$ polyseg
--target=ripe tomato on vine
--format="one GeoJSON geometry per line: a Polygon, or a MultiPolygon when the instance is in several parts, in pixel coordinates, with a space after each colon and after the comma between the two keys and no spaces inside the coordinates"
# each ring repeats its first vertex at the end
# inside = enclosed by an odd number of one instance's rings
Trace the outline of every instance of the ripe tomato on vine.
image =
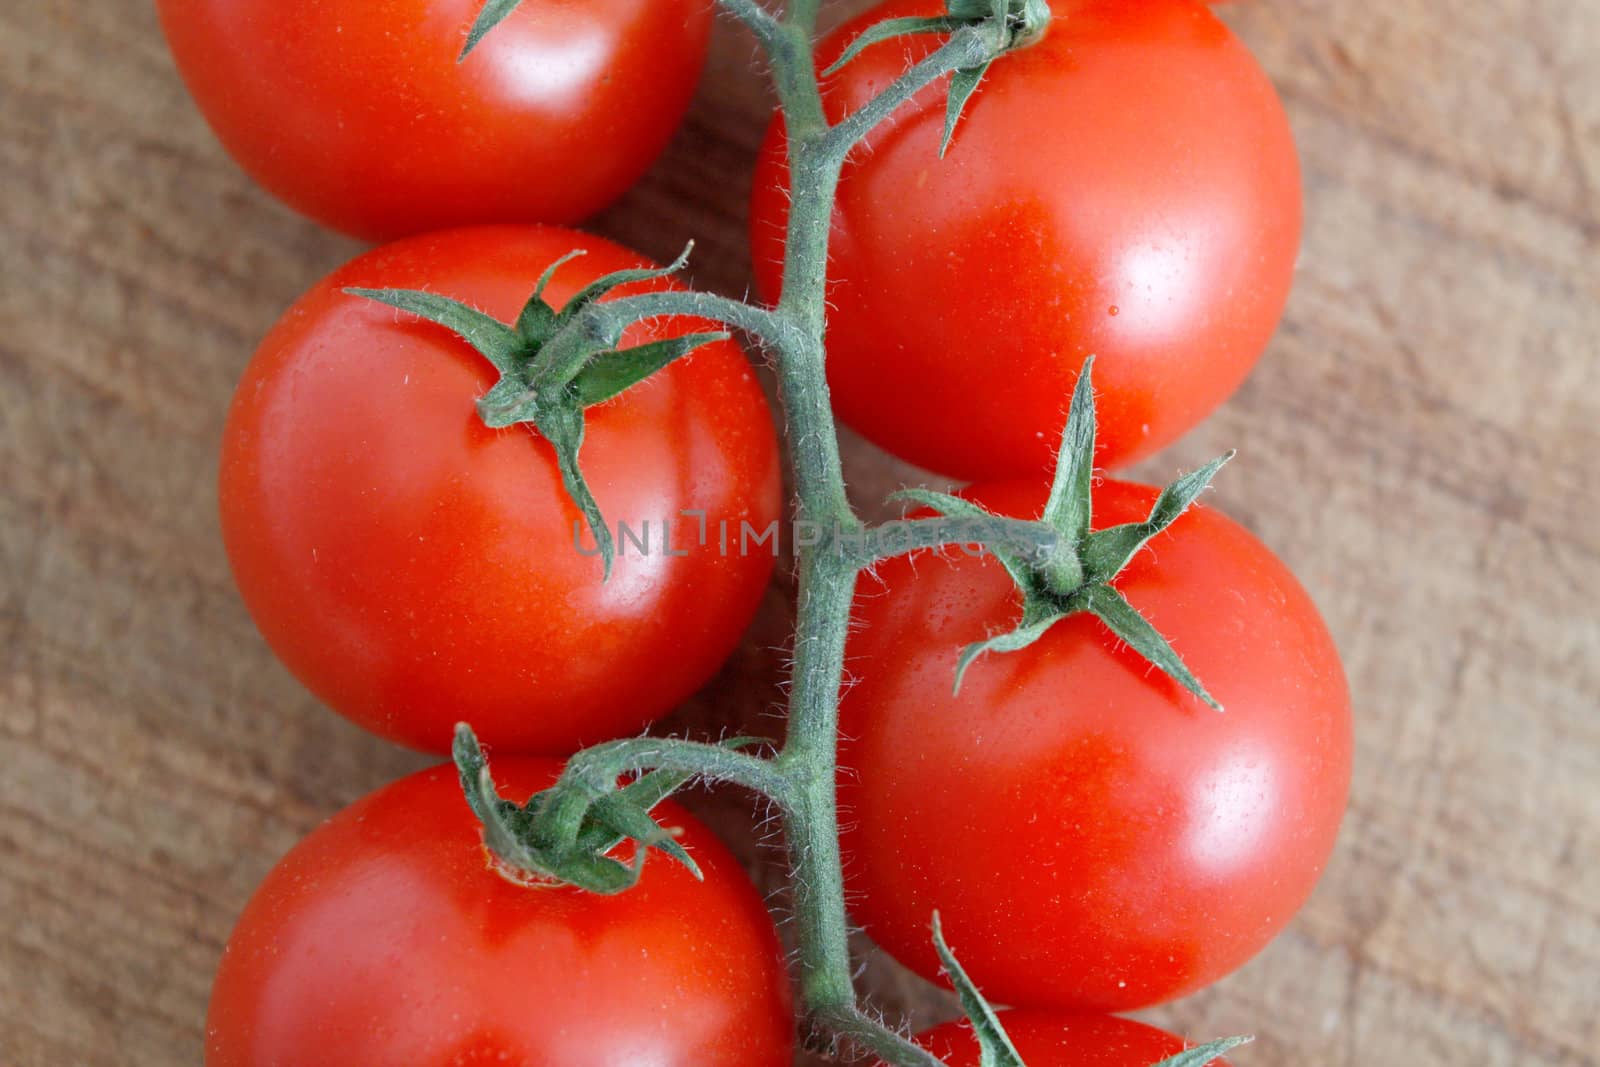
{"type": "MultiPolygon", "coordinates": [[[[839,416],[875,443],[920,466],[965,479],[1039,475],[1051,469],[1078,367],[1089,354],[1098,357],[1101,465],[1114,467],[1140,459],[1179,437],[1234,391],[1256,361],[1279,320],[1289,289],[1302,226],[1300,176],[1291,132],[1273,87],[1243,44],[1198,0],[1054,0],[1054,21],[1041,40],[989,66],[963,111],[944,158],[939,157],[947,125],[945,94],[936,82],[901,107],[846,161],[833,208],[828,263],[828,377],[839,416]]],[[[770,128],[755,175],[750,226],[757,281],[763,294],[779,295],[789,203],[783,120],[770,128]]],[[[912,62],[933,52],[939,38],[924,34],[872,44],[823,81],[823,106],[834,121],[861,109],[912,62]]],[[[886,20],[936,17],[939,0],[889,0],[833,32],[818,46],[817,63],[826,68],[870,27],[886,20]]]]}
{"type": "MultiPolygon", "coordinates": [[[[963,649],[1003,629],[1019,611],[1017,588],[998,561],[961,556],[890,559],[865,583],[846,660],[854,683],[841,702],[840,805],[852,814],[843,842],[856,915],[872,938],[923,976],[935,980],[941,970],[926,932],[935,911],[973,981],[997,1002],[1108,1011],[1134,1009],[1183,995],[1223,977],[1261,949],[1300,908],[1324,868],[1345,808],[1352,748],[1349,694],[1335,647],[1315,607],[1288,569],[1252,535],[1214,509],[1195,505],[1159,534],[1109,583],[1171,646],[1225,710],[1214,712],[1088,613],[1061,619],[1026,648],[980,657],[966,670],[958,693],[950,685],[963,649]]],[[[1142,521],[1158,498],[1154,488],[1107,480],[1093,494],[1095,529],[1142,521]]],[[[962,495],[1003,515],[1038,516],[1045,487],[1015,482],[973,486],[962,495]]]]}
{"type": "MultiPolygon", "coordinates": [[[[728,341],[706,344],[641,385],[588,410],[581,460],[608,523],[645,535],[644,548],[624,542],[610,579],[566,490],[555,449],[527,426],[492,429],[475,406],[495,382],[495,366],[443,327],[345,292],[350,287],[421,287],[515,321],[541,271],[575,248],[587,253],[556,270],[544,295],[556,308],[606,273],[654,266],[609,241],[556,227],[469,228],[409,239],[360,256],[309,290],[266,337],[238,387],[224,435],[220,483],[223,534],[235,578],[258,627],[287,666],[335,709],[375,732],[415,747],[445,753],[456,721],[467,719],[504,751],[556,753],[637,731],[703,685],[732,651],[759,604],[775,562],[771,551],[724,551],[715,532],[721,523],[766,530],[780,514],[778,447],[764,395],[740,349],[728,341]]],[[[704,329],[705,321],[676,316],[629,328],[625,343],[651,343],[704,329]]],[[[672,287],[665,279],[623,287],[621,294],[672,287]]]]}
{"type": "Polygon", "coordinates": [[[708,0],[595,0],[523,3],[487,36],[467,63],[457,62],[482,0],[157,0],[163,27],[184,79],[221,142],[250,174],[293,207],[336,229],[377,240],[473,223],[578,222],[616,199],[643,174],[667,143],[689,105],[706,55],[712,14],[708,0]]]}
{"type": "MultiPolygon", "coordinates": [[[[511,879],[493,862],[452,768],[439,767],[404,778],[351,805],[298,844],[262,882],[230,937],[213,990],[207,1024],[206,1067],[338,1064],[353,1067],[458,1067],[465,1064],[659,1064],[665,1067],[789,1067],[794,1026],[782,955],[770,917],[736,861],[699,822],[669,801],[654,812],[698,859],[699,879],[678,864],[652,863],[628,893],[606,897],[556,883],[534,884],[511,879]]],[[[498,760],[494,775],[511,798],[523,799],[554,781],[561,767],[555,760],[498,760]]]]}

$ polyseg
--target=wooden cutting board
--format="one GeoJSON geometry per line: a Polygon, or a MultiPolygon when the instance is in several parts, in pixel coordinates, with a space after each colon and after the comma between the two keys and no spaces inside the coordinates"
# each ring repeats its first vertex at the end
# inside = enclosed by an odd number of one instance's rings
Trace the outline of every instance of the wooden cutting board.
{"type": "MultiPolygon", "coordinates": [[[[1592,0],[1346,4],[1257,0],[1227,12],[1282,89],[1304,155],[1309,219],[1298,283],[1283,326],[1254,378],[1211,422],[1141,470],[1156,479],[1236,444],[1242,451],[1213,498],[1276,547],[1317,597],[1343,649],[1356,697],[1359,744],[1353,802],[1339,850],[1317,895],[1284,936],[1234,978],[1152,1017],[1200,1037],[1254,1029],[1261,1038],[1240,1065],[1556,1065],[1600,1060],[1600,621],[1600,7],[1592,0]]],[[[317,706],[267,654],[230,585],[214,519],[215,451],[229,391],[257,340],[294,295],[358,248],[295,217],[249,184],[211,138],[175,76],[146,0],[31,0],[0,4],[0,634],[0,1063],[17,1066],[198,1064],[209,979],[233,919],[272,861],[329,812],[424,760],[368,737],[317,706]]],[[[595,228],[663,259],[696,237],[696,283],[734,294],[747,288],[744,191],[767,107],[748,39],[724,25],[696,109],[661,165],[595,228]]],[[[791,597],[780,582],[745,648],[678,725],[733,723],[770,708],[791,597]]],[[[945,999],[878,959],[867,974],[885,1004],[926,1021],[950,1012],[945,999]]],[[[865,505],[921,474],[847,441],[853,486],[865,505]]],[[[699,802],[734,837],[750,819],[737,795],[699,802]]],[[[747,846],[761,879],[779,872],[747,846]]]]}

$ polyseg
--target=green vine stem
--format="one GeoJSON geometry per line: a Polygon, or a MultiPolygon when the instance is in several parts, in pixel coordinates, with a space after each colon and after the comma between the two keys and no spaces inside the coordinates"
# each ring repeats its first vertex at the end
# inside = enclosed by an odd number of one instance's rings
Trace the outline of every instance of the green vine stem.
{"type": "MultiPolygon", "coordinates": [[[[548,271],[514,325],[430,293],[358,290],[363,295],[444,324],[475,346],[503,375],[478,408],[491,425],[530,422],[557,448],[569,492],[584,510],[603,549],[610,543],[579,464],[584,407],[601,402],[720,334],[701,334],[618,350],[622,333],[635,322],[666,316],[695,316],[724,324],[755,339],[774,358],[798,503],[796,518],[819,536],[796,541],[799,594],[785,741],[774,756],[756,755],[743,738],[718,745],[644,736],[597,745],[573,755],[558,783],[519,806],[498,798],[482,751],[466,724],[458,728],[455,756],[468,802],[485,826],[485,841],[515,877],[556,878],[598,893],[626,892],[652,849],[695,869],[693,859],[648,815],[655,802],[692,779],[734,783],[770,798],[781,816],[790,861],[799,1001],[814,1034],[831,1049],[846,1046],[896,1067],[941,1067],[941,1061],[861,1006],[853,984],[835,794],[839,704],[847,633],[858,577],[882,558],[915,550],[982,544],[1006,565],[1024,597],[1019,629],[967,650],[961,669],[978,654],[1020,649],[1062,617],[1090,611],[1153,663],[1210,700],[1169,646],[1108,584],[1123,562],[1194,500],[1221,461],[1172,484],[1147,522],[1089,533],[1094,418],[1087,363],[1074,398],[1052,500],[1040,521],[992,515],[959,498],[916,490],[902,495],[942,515],[863,525],[848,501],[825,370],[826,261],[835,193],[850,150],[917,93],[949,77],[945,142],[988,65],[1043,34],[1050,15],[1042,0],[949,0],[946,16],[867,32],[875,41],[899,33],[942,33],[947,40],[856,111],[833,124],[825,117],[813,49],[819,0],[791,0],[780,18],[756,0],[717,0],[752,31],[767,55],[786,126],[791,199],[781,299],[773,308],[680,288],[609,298],[615,287],[676,271],[689,254],[661,271],[623,271],[596,282],[559,311],[542,302],[548,271]],[[637,842],[633,863],[612,859],[609,850],[624,838],[637,842]]],[[[986,1065],[1022,1067],[998,1019],[960,969],[931,918],[930,932],[984,1049],[986,1065]]],[[[488,0],[469,34],[466,56],[521,0],[488,0]]],[[[1180,1053],[1167,1064],[1201,1065],[1242,1038],[1180,1053]]]]}

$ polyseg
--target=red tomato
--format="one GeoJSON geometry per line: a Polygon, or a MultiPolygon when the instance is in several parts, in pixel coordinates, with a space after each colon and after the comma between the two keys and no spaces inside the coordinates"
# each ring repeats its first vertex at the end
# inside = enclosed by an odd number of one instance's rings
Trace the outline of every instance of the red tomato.
{"type": "MultiPolygon", "coordinates": [[[[842,701],[840,804],[850,827],[844,841],[857,917],[880,945],[927,978],[938,974],[929,921],[937,909],[950,944],[979,989],[997,1003],[1113,1010],[1133,1009],[1191,992],[1240,966],[1284,926],[1310,893],[1327,860],[1346,803],[1352,742],[1348,691],[1336,650],[1312,602],[1281,562],[1247,531],[1214,510],[1196,506],[1150,543],[1113,583],[1171,644],[1226,711],[1213,712],[1084,614],[1063,621],[1022,652],[984,655],[971,666],[957,695],[950,688],[962,647],[1016,625],[1021,597],[999,564],[988,558],[898,558],[878,568],[884,586],[861,597],[847,666],[856,683],[842,701]]],[[[1158,491],[1144,486],[1106,481],[1094,493],[1096,527],[1144,519],[1158,491]]],[[[969,495],[1002,514],[1037,516],[1045,491],[1029,482],[975,487],[969,495]]]]}
{"type": "MultiPolygon", "coordinates": [[[[1113,1016],[1068,1014],[1057,1011],[1020,1009],[1000,1013],[1001,1022],[1028,1067],[1147,1067],[1195,1045],[1182,1038],[1146,1024],[1113,1016]]],[[[917,1042],[937,1054],[948,1067],[980,1067],[980,1048],[965,1020],[948,1023],[917,1035],[917,1042]]],[[[1228,1067],[1229,1061],[1221,1058],[1211,1061],[1211,1067],[1228,1067]]]]}
{"type": "Polygon", "coordinates": [[[297,209],[335,228],[375,240],[468,223],[522,221],[575,222],[608,204],[640,177],[667,142],[688,107],[706,54],[712,11],[708,0],[526,0],[461,63],[456,60],[484,0],[157,0],[160,16],[178,66],[207,119],[229,152],[263,185],[297,209]]]}
{"type": "MultiPolygon", "coordinates": [[[[356,802],[296,845],[259,886],[229,940],[215,983],[207,1023],[206,1067],[462,1067],[471,1063],[509,1067],[598,1067],[646,1063],[663,1067],[789,1067],[793,1027],[784,963],[770,917],[735,861],[708,830],[670,802],[655,809],[704,869],[704,883],[673,861],[653,857],[635,889],[603,897],[568,887],[519,885],[497,873],[449,765],[411,775],[356,802]]],[[[493,770],[509,798],[519,801],[553,781],[560,767],[555,761],[500,759],[493,770]]]]}
{"type": "MultiPolygon", "coordinates": [[[[223,533],[237,583],[264,636],[295,675],[333,707],[371,730],[416,747],[447,752],[454,722],[468,720],[487,744],[511,751],[566,752],[586,743],[634,732],[702,685],[729,654],[757,608],[774,563],[770,553],[720,550],[718,522],[764,528],[780,515],[778,448],[765,397],[739,349],[730,342],[707,346],[589,413],[580,463],[613,532],[624,521],[636,535],[649,521],[650,555],[621,537],[611,581],[602,583],[602,560],[578,552],[573,529],[580,516],[562,486],[553,449],[531,429],[490,430],[473,405],[496,379],[488,361],[444,328],[342,292],[346,286],[424,288],[465,301],[505,321],[514,319],[544,268],[573,247],[589,252],[560,269],[546,296],[558,305],[599,275],[646,262],[604,239],[556,228],[483,228],[409,239],[359,257],[307,292],[270,333],[243,376],[225,430],[220,483],[223,533]],[[699,520],[679,515],[689,508],[706,512],[707,543],[699,544],[699,520]],[[671,551],[662,548],[662,520],[671,520],[671,551]]],[[[679,318],[629,330],[624,345],[710,328],[704,321],[679,318]]]]}
{"type": "MultiPolygon", "coordinates": [[[[1238,386],[1271,336],[1289,290],[1302,219],[1299,173],[1290,131],[1274,89],[1244,46],[1197,0],[1056,0],[1055,20],[1041,43],[996,61],[969,104],[946,159],[937,158],[945,111],[943,83],[919,95],[847,162],[834,212],[830,258],[829,375],[839,415],[879,445],[912,462],[964,479],[1034,474],[1052,466],[1075,377],[1087,354],[1096,354],[1100,463],[1113,466],[1141,458],[1185,433],[1238,386]]],[[[782,129],[773,124],[753,185],[752,238],[758,282],[769,297],[778,293],[788,201],[782,129]]],[[[829,82],[824,99],[831,119],[855,110],[938,42],[926,35],[873,46],[829,82]]],[[[819,51],[823,65],[875,20],[942,11],[940,0],[892,0],[830,35],[819,51]]]]}

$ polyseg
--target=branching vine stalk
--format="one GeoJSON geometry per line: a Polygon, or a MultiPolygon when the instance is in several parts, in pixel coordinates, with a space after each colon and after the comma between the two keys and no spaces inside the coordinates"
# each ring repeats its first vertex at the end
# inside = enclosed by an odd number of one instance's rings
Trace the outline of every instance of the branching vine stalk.
{"type": "MultiPolygon", "coordinates": [[[[797,498],[796,519],[820,535],[796,544],[799,595],[785,740],[774,755],[758,755],[747,738],[716,744],[643,736],[594,746],[572,756],[558,783],[519,807],[498,797],[483,753],[467,724],[458,728],[454,753],[468,801],[485,826],[485,841],[507,867],[524,876],[558,879],[602,894],[628,890],[652,848],[696,869],[690,856],[648,814],[654,803],[691,780],[734,783],[771,799],[781,817],[791,864],[798,992],[802,1011],[820,1040],[879,1057],[894,1067],[940,1067],[941,1061],[861,1007],[853,983],[835,796],[839,701],[850,612],[859,576],[880,559],[915,550],[981,543],[1005,564],[1023,593],[1024,613],[1018,629],[967,650],[960,669],[982,652],[1020,649],[1060,618],[1085,610],[1099,616],[1116,634],[1204,699],[1209,697],[1162,638],[1107,584],[1123,562],[1194,500],[1222,461],[1172,484],[1147,522],[1089,533],[1089,477],[1094,445],[1094,415],[1087,363],[1074,398],[1052,501],[1038,522],[992,515],[954,496],[910,490],[904,497],[943,515],[866,526],[848,502],[825,370],[826,261],[835,195],[849,152],[916,94],[949,77],[945,142],[988,65],[1044,33],[1050,14],[1042,0],[949,0],[946,16],[869,30],[860,43],[904,33],[941,33],[946,39],[858,110],[831,124],[825,115],[813,48],[819,0],[791,0],[780,16],[756,0],[717,0],[752,32],[766,54],[785,124],[791,197],[781,298],[771,307],[681,288],[613,296],[612,289],[679,270],[689,253],[662,271],[625,271],[599,279],[558,311],[543,301],[548,270],[514,325],[433,294],[390,290],[358,293],[444,324],[475,346],[503,376],[478,407],[490,425],[530,422],[555,446],[569,493],[585,513],[610,571],[611,543],[579,464],[584,408],[604,401],[721,334],[701,334],[619,350],[621,335],[633,323],[666,316],[692,316],[725,324],[757,341],[775,363],[797,498]],[[632,863],[608,853],[625,838],[637,842],[632,863]]],[[[1022,1067],[998,1019],[963,973],[930,915],[932,936],[983,1048],[985,1065],[1022,1067]]],[[[521,0],[488,0],[470,31],[464,58],[521,0]]],[[[1181,1054],[1167,1062],[1198,1067],[1243,1039],[1230,1039],[1181,1054]]]]}

